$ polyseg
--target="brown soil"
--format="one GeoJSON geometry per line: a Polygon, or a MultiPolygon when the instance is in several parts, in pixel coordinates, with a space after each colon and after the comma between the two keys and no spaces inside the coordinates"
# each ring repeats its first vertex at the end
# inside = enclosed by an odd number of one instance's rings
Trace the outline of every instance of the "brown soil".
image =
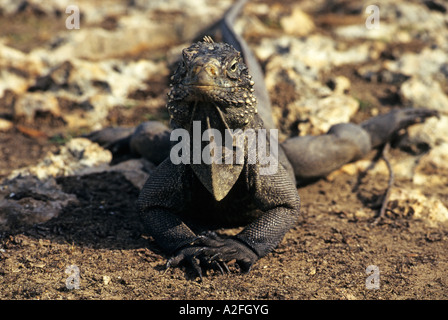
{"type": "MultiPolygon", "coordinates": [[[[102,173],[87,176],[62,178],[58,181],[65,191],[77,195],[79,203],[67,206],[59,216],[43,224],[6,234],[1,238],[0,267],[1,298],[7,299],[244,299],[448,299],[446,271],[448,267],[446,252],[448,229],[430,227],[424,222],[404,216],[389,216],[377,226],[370,225],[373,219],[356,217],[357,209],[370,205],[368,201],[361,201],[358,193],[351,192],[357,177],[339,175],[332,181],[321,180],[299,190],[303,202],[302,217],[273,253],[260,260],[248,274],[240,274],[234,267],[228,276],[212,272],[200,283],[192,280],[189,273],[179,269],[164,270],[166,258],[152,239],[144,235],[134,204],[139,191],[122,176],[115,173],[102,173]],[[370,265],[378,266],[380,274],[378,290],[366,288],[366,268],[370,265]],[[68,290],[66,282],[72,274],[65,274],[66,267],[73,265],[79,268],[80,288],[68,290]]],[[[364,192],[379,196],[388,181],[370,176],[362,188],[364,192]]],[[[407,185],[407,181],[399,181],[396,186],[407,185]]],[[[372,218],[377,212],[371,209],[372,218]]]]}
{"type": "MultiPolygon", "coordinates": [[[[448,256],[447,252],[448,226],[429,227],[425,222],[403,214],[391,213],[375,227],[370,224],[377,213],[377,208],[367,209],[371,217],[359,217],[356,212],[361,208],[370,208],[377,199],[381,197],[387,185],[387,176],[367,175],[357,192],[352,192],[358,177],[341,174],[334,176],[332,180],[323,179],[298,189],[302,199],[302,216],[275,251],[259,261],[248,274],[239,274],[235,268],[225,276],[211,271],[201,283],[191,279],[189,273],[177,268],[165,271],[166,257],[151,238],[145,235],[135,209],[135,200],[140,192],[121,175],[116,173],[102,173],[79,177],[60,178],[58,182],[66,192],[75,194],[80,202],[65,207],[60,215],[45,223],[0,234],[0,299],[228,299],[448,299],[448,256]],[[370,264],[379,267],[379,289],[366,289],[366,269],[370,264]],[[74,275],[65,271],[71,265],[79,268],[79,289],[69,289],[66,282],[74,275]]],[[[34,163],[48,151],[58,149],[55,139],[26,137],[19,129],[0,134],[0,174],[4,176],[10,170],[34,163]]],[[[366,92],[375,93],[393,92],[394,88],[384,88],[357,78],[352,84],[351,93],[361,99],[366,92]]],[[[447,206],[448,185],[426,186],[425,194],[438,194],[447,206]]],[[[110,118],[130,116],[129,122],[137,121],[136,114],[127,110],[116,109],[110,118]]],[[[354,79],[356,66],[349,66],[339,72],[354,79]]],[[[41,125],[36,125],[42,132],[55,132],[44,120],[41,125]]],[[[408,180],[397,180],[394,187],[414,187],[408,180]]],[[[382,111],[391,107],[386,103],[372,101],[382,111]]],[[[394,150],[392,155],[400,157],[400,151],[394,150]]],[[[60,133],[65,134],[61,126],[60,133]]]]}

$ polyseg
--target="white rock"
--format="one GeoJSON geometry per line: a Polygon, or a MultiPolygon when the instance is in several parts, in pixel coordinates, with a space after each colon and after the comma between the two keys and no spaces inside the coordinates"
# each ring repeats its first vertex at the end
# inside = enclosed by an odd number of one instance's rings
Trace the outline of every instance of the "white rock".
{"type": "Polygon", "coordinates": [[[154,24],[153,27],[142,25],[141,28],[136,28],[119,29],[111,31],[100,28],[82,28],[78,30],[70,32],[63,32],[58,35],[52,43],[62,43],[53,49],[47,47],[35,49],[31,53],[44,59],[50,64],[54,65],[70,59],[75,58],[94,60],[99,60],[124,56],[128,54],[136,53],[165,45],[175,40],[171,31],[166,29],[161,26],[154,24]],[[158,35],[148,42],[148,34],[158,35]]]}
{"type": "Polygon", "coordinates": [[[341,95],[346,94],[350,91],[351,83],[349,79],[347,77],[343,76],[334,76],[336,77],[332,77],[328,80],[330,81],[332,85],[332,89],[335,94],[337,94],[341,95]]]}
{"type": "Polygon", "coordinates": [[[29,79],[18,75],[17,73],[9,71],[5,68],[0,67],[0,97],[4,96],[6,90],[12,90],[17,93],[22,93],[26,91],[32,82],[33,81],[29,79]]]}
{"type": "Polygon", "coordinates": [[[444,143],[448,143],[448,116],[442,114],[439,118],[435,117],[429,118],[423,123],[414,125],[409,127],[407,131],[408,135],[408,139],[413,143],[418,143],[423,142],[427,144],[432,147],[436,147],[444,143]]]}
{"type": "Polygon", "coordinates": [[[37,112],[47,112],[51,114],[56,117],[61,117],[58,101],[52,93],[44,92],[28,92],[23,94],[18,97],[14,104],[13,110],[14,118],[25,118],[28,122],[32,122],[37,112]]]}
{"type": "Polygon", "coordinates": [[[46,66],[39,57],[34,57],[12,48],[5,45],[0,40],[0,97],[2,97],[5,91],[9,89],[17,93],[24,93],[33,82],[35,77],[46,70],[46,66]]]}
{"type": "Polygon", "coordinates": [[[1,0],[0,3],[0,7],[5,15],[11,15],[17,13],[17,12],[19,8],[22,4],[22,1],[12,0],[1,0]]]}
{"type": "MultiPolygon", "coordinates": [[[[155,63],[151,61],[143,60],[126,62],[117,60],[107,60],[99,62],[95,62],[78,59],[70,59],[55,66],[47,73],[41,76],[34,85],[38,89],[47,91],[39,94],[51,97],[48,99],[62,98],[78,105],[87,105],[91,108],[81,108],[61,115],[67,123],[69,128],[74,129],[86,126],[92,130],[100,129],[104,124],[111,108],[126,104],[128,95],[138,89],[146,89],[145,81],[155,75],[168,75],[168,68],[164,62],[155,63]]],[[[154,98],[147,103],[164,103],[154,98]]],[[[25,93],[30,96],[39,95],[37,93],[25,93]]]]}
{"type": "Polygon", "coordinates": [[[285,16],[280,19],[280,24],[283,30],[288,34],[299,36],[303,36],[309,34],[314,30],[315,26],[313,21],[308,14],[302,11],[298,6],[294,6],[290,15],[285,16]]]}
{"type": "Polygon", "coordinates": [[[0,118],[0,132],[4,132],[9,130],[13,128],[14,124],[12,122],[5,119],[0,118]]]}
{"type": "Polygon", "coordinates": [[[448,62],[448,55],[444,50],[437,48],[438,49],[433,49],[426,47],[419,53],[414,53],[408,52],[400,56],[398,60],[394,61],[389,60],[385,61],[384,66],[387,69],[394,72],[398,72],[410,76],[416,76],[424,78],[432,78],[436,79],[445,77],[442,71],[443,66],[448,62]]]}
{"type": "Polygon", "coordinates": [[[419,165],[419,167],[423,167],[427,166],[438,169],[439,170],[443,169],[444,170],[448,170],[448,142],[443,142],[436,146],[431,149],[429,153],[424,157],[419,165]]]}
{"type": "Polygon", "coordinates": [[[396,23],[399,27],[407,29],[408,33],[417,34],[430,31],[435,32],[439,32],[445,28],[445,17],[443,13],[430,10],[421,2],[416,3],[401,1],[380,0],[376,3],[380,9],[381,19],[391,23],[396,23]]]}
{"type": "Polygon", "coordinates": [[[420,219],[431,225],[436,226],[440,223],[446,223],[448,220],[448,210],[438,198],[425,196],[420,190],[415,189],[393,188],[392,187],[389,199],[389,208],[407,217],[411,217],[414,219],[420,219]]]}
{"type": "Polygon", "coordinates": [[[429,78],[413,77],[404,82],[400,88],[399,93],[404,103],[409,106],[416,108],[423,108],[439,110],[441,111],[448,110],[448,98],[443,91],[439,83],[429,78]]]}
{"type": "Polygon", "coordinates": [[[106,60],[98,62],[94,62],[75,58],[72,58],[55,65],[50,71],[41,78],[50,78],[47,81],[51,83],[50,89],[58,94],[61,90],[69,93],[76,97],[81,97],[86,98],[96,94],[106,93],[118,98],[125,98],[130,92],[143,87],[143,81],[157,74],[168,74],[167,68],[164,63],[155,63],[151,61],[144,60],[125,62],[118,60],[106,60]]]}
{"type": "Polygon", "coordinates": [[[390,24],[383,22],[380,23],[380,28],[376,29],[368,29],[364,24],[358,25],[354,25],[342,26],[335,28],[335,34],[339,37],[347,39],[359,39],[382,40],[386,40],[391,41],[396,40],[397,32],[397,26],[394,24],[390,24]]]}
{"type": "Polygon", "coordinates": [[[295,61],[299,61],[308,68],[320,71],[327,71],[334,66],[338,66],[349,63],[358,63],[366,61],[373,55],[379,54],[367,43],[362,43],[354,45],[347,49],[339,49],[336,41],[326,36],[313,34],[305,38],[300,38],[289,36],[282,36],[275,39],[263,39],[260,44],[254,48],[257,56],[264,61],[274,54],[281,57],[285,62],[292,64],[287,60],[295,61]]]}
{"type": "Polygon", "coordinates": [[[163,1],[155,2],[132,6],[118,2],[104,4],[100,2],[91,4],[83,0],[78,6],[86,22],[91,23],[98,23],[110,16],[117,17],[117,27],[112,30],[107,30],[97,27],[84,27],[84,19],[81,23],[80,29],[68,30],[61,28],[61,32],[56,35],[49,45],[44,48],[39,48],[32,51],[32,55],[38,56],[47,61],[52,65],[74,58],[88,59],[98,61],[113,58],[119,58],[129,55],[136,55],[147,51],[169,47],[185,39],[189,41],[201,30],[217,21],[222,13],[226,10],[228,1],[213,2],[209,1],[173,1],[169,4],[163,1]],[[159,18],[165,11],[172,17],[174,12],[175,18],[159,18]]]}
{"type": "Polygon", "coordinates": [[[110,151],[105,149],[85,138],[75,138],[66,143],[60,150],[58,154],[50,153],[41,161],[35,165],[30,166],[12,171],[8,178],[11,180],[19,176],[34,176],[41,180],[45,180],[52,177],[68,176],[75,175],[79,172],[81,172],[87,168],[102,166],[107,167],[112,159],[112,155],[110,151]]]}
{"type": "Polygon", "coordinates": [[[301,119],[308,119],[310,123],[299,124],[301,135],[310,134],[314,135],[326,133],[332,125],[340,123],[348,123],[353,115],[359,110],[359,102],[350,96],[338,94],[334,94],[320,99],[310,99],[298,102],[295,107],[298,115],[301,115],[301,119]]]}

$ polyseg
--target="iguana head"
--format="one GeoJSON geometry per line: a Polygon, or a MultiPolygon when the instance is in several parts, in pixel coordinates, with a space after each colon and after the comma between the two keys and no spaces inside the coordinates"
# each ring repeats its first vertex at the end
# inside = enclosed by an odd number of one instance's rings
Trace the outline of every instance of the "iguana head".
{"type": "Polygon", "coordinates": [[[257,111],[253,88],[254,84],[240,53],[230,45],[223,43],[214,43],[210,37],[206,37],[203,42],[196,43],[182,51],[182,59],[177,69],[171,79],[171,89],[167,106],[174,127],[178,127],[189,130],[192,161],[190,165],[195,174],[203,184],[218,201],[222,200],[228,193],[238,179],[243,169],[243,164],[234,162],[230,163],[224,163],[223,156],[230,152],[233,159],[236,154],[236,146],[231,144],[230,148],[221,141],[219,145],[215,136],[207,141],[195,141],[195,124],[201,123],[199,138],[210,129],[218,130],[221,134],[232,130],[248,128],[257,121],[255,115],[257,111]],[[211,156],[222,160],[221,164],[216,162],[208,163],[202,162],[198,163],[194,161],[195,150],[194,145],[199,143],[202,151],[206,144],[213,142],[215,146],[209,150],[211,156]]]}
{"type": "Polygon", "coordinates": [[[203,120],[206,115],[212,119],[220,119],[225,128],[241,128],[248,124],[257,112],[253,86],[254,84],[240,53],[229,44],[221,43],[214,43],[210,37],[205,37],[203,42],[198,42],[183,50],[181,62],[171,79],[171,89],[167,106],[172,119],[176,124],[182,127],[189,127],[192,120],[203,120]]]}

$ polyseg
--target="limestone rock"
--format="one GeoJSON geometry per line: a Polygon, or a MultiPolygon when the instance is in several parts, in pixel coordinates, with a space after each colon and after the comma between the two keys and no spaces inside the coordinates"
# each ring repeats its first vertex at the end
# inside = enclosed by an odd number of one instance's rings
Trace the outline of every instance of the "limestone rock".
{"type": "Polygon", "coordinates": [[[302,119],[308,119],[308,121],[304,123],[300,123],[299,127],[301,135],[305,135],[309,134],[316,135],[326,133],[332,125],[340,123],[346,123],[350,122],[350,118],[359,110],[359,102],[350,96],[346,95],[334,94],[320,99],[308,99],[304,101],[301,101],[295,106],[297,115],[300,115],[302,119]]]}
{"type": "Polygon", "coordinates": [[[425,108],[438,110],[442,111],[444,110],[448,110],[448,97],[443,91],[439,83],[429,78],[423,78],[413,77],[401,85],[399,93],[404,103],[409,106],[416,108],[425,108]]]}
{"type": "Polygon", "coordinates": [[[343,76],[334,76],[336,77],[331,77],[327,83],[328,86],[332,89],[335,94],[344,95],[342,94],[347,94],[349,93],[351,84],[349,79],[347,77],[343,76]]]}
{"type": "Polygon", "coordinates": [[[259,45],[255,47],[255,51],[258,57],[263,61],[273,55],[280,55],[286,63],[291,63],[287,60],[299,61],[309,68],[321,71],[325,71],[332,67],[350,63],[358,63],[366,61],[373,56],[379,56],[376,48],[369,45],[369,43],[361,43],[347,48],[339,47],[338,42],[326,36],[313,34],[307,37],[300,38],[289,36],[282,36],[275,39],[263,39],[259,45]]]}
{"type": "MultiPolygon", "coordinates": [[[[434,168],[438,171],[441,171],[441,175],[447,172],[448,168],[448,142],[443,142],[438,145],[434,147],[430,150],[428,154],[423,157],[421,163],[419,164],[419,168],[426,168],[424,167],[434,168]]],[[[422,181],[428,181],[431,179],[425,179],[422,181]]]]}
{"type": "Polygon", "coordinates": [[[314,30],[315,26],[313,21],[308,14],[304,12],[296,5],[292,10],[291,14],[283,17],[280,20],[280,24],[283,30],[288,34],[299,36],[303,36],[309,34],[314,30]]]}
{"type": "Polygon", "coordinates": [[[62,146],[60,152],[57,154],[50,153],[41,161],[35,165],[12,171],[8,177],[9,181],[20,176],[34,176],[41,180],[45,180],[52,177],[75,175],[89,167],[108,166],[112,158],[111,152],[102,148],[97,144],[87,139],[83,138],[76,138],[69,141],[66,145],[62,146]]]}
{"type": "Polygon", "coordinates": [[[61,113],[59,107],[58,101],[53,94],[49,93],[33,92],[29,92],[19,96],[16,100],[13,107],[13,114],[15,119],[24,118],[29,122],[32,122],[34,118],[37,113],[44,113],[44,112],[52,114],[55,117],[60,117],[61,113]]]}
{"type": "Polygon", "coordinates": [[[390,195],[388,207],[391,210],[402,216],[409,217],[413,219],[420,219],[435,227],[439,223],[446,223],[448,220],[448,210],[440,200],[434,197],[427,197],[419,190],[411,189],[393,188],[390,195]]]}
{"type": "Polygon", "coordinates": [[[72,2],[69,0],[48,0],[44,1],[36,0],[1,0],[1,8],[5,14],[10,15],[16,14],[23,10],[27,10],[34,13],[44,15],[54,15],[59,14],[65,12],[65,8],[72,2]]]}
{"type": "Polygon", "coordinates": [[[388,70],[401,73],[405,75],[410,76],[425,78],[441,79],[446,78],[443,72],[443,70],[448,60],[448,54],[443,50],[439,48],[431,49],[433,48],[424,48],[421,52],[415,53],[409,52],[402,55],[395,61],[389,60],[384,63],[384,67],[388,70]]]}
{"type": "Polygon", "coordinates": [[[5,45],[0,40],[0,98],[4,95],[5,91],[10,90],[19,94],[25,92],[32,83],[35,77],[46,70],[46,66],[40,58],[29,55],[5,45]]]}
{"type": "Polygon", "coordinates": [[[368,29],[364,24],[358,25],[353,25],[343,26],[336,28],[335,32],[337,36],[342,38],[351,40],[356,39],[383,40],[395,41],[397,40],[401,42],[408,42],[412,39],[408,38],[406,33],[397,33],[397,25],[381,22],[380,28],[376,29],[368,29]]]}
{"type": "Polygon", "coordinates": [[[379,4],[381,15],[381,19],[394,24],[403,29],[405,29],[413,36],[430,32],[438,32],[444,28],[446,16],[441,12],[430,10],[425,6],[423,2],[392,1],[386,1],[382,0],[379,4]]]}
{"type": "Polygon", "coordinates": [[[102,128],[111,108],[126,104],[128,95],[138,89],[146,89],[144,81],[156,74],[164,74],[168,72],[165,64],[142,60],[125,62],[117,60],[107,60],[99,62],[93,62],[80,59],[71,59],[57,64],[47,72],[36,79],[34,84],[29,88],[33,92],[26,95],[44,95],[60,98],[79,107],[61,115],[69,127],[73,129],[85,127],[95,130],[102,128]],[[43,91],[45,93],[37,93],[43,91]]]}
{"type": "Polygon", "coordinates": [[[0,132],[4,132],[9,130],[13,128],[14,124],[10,121],[5,119],[0,118],[0,132]]]}

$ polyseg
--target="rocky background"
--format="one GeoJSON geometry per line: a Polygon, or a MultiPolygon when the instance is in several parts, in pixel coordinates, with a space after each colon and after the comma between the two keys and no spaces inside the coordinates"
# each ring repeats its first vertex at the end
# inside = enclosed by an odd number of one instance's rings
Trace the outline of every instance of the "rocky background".
{"type": "Polygon", "coordinates": [[[367,172],[374,156],[348,165],[326,178],[298,189],[303,201],[302,218],[273,254],[262,259],[247,276],[235,273],[225,276],[212,273],[201,283],[187,280],[189,274],[177,268],[163,273],[165,257],[151,238],[145,235],[136,215],[134,203],[141,187],[156,165],[142,159],[113,160],[110,152],[83,137],[87,133],[111,126],[133,127],[144,121],[157,120],[169,124],[165,107],[169,76],[181,50],[204,33],[213,34],[213,26],[234,1],[134,0],[76,1],[0,0],[0,298],[17,299],[316,299],[446,299],[448,295],[448,250],[446,245],[448,237],[448,4],[443,1],[376,1],[380,14],[379,29],[366,28],[368,1],[249,1],[235,27],[247,40],[263,67],[274,110],[274,118],[284,137],[324,133],[335,123],[360,121],[396,108],[410,107],[438,109],[441,116],[412,127],[395,142],[389,156],[395,174],[385,218],[375,226],[371,224],[387,186],[389,172],[382,160],[367,172]],[[365,268],[377,264],[381,277],[380,290],[367,289],[365,268]],[[80,289],[70,289],[66,267],[79,266],[80,289]],[[76,4],[80,13],[80,29],[67,29],[67,21],[74,12],[65,9],[76,4]]]}

